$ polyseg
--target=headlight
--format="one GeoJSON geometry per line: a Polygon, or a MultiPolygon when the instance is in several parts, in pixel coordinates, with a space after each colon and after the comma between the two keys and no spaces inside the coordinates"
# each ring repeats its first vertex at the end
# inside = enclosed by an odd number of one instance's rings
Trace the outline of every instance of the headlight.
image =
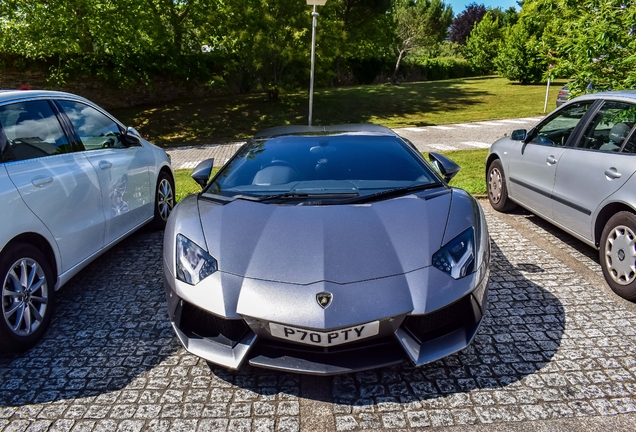
{"type": "Polygon", "coordinates": [[[217,261],[204,250],[186,237],[178,233],[176,240],[176,269],[177,279],[192,285],[195,285],[215,272],[218,268],[217,261]]]}
{"type": "Polygon", "coordinates": [[[444,246],[433,255],[433,265],[438,269],[448,274],[455,279],[461,278],[474,272],[475,270],[475,248],[474,229],[471,227],[460,234],[444,246]]]}

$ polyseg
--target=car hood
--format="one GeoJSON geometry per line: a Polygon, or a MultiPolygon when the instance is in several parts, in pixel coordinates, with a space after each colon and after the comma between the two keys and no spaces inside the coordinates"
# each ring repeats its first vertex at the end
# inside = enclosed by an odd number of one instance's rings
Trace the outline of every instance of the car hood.
{"type": "Polygon", "coordinates": [[[199,212],[208,252],[218,260],[219,271],[249,278],[303,285],[324,281],[340,284],[344,284],[404,274],[431,265],[431,257],[442,245],[452,197],[451,190],[436,190],[368,204],[312,206],[274,205],[237,199],[227,204],[220,204],[201,198],[198,202],[199,212]]]}

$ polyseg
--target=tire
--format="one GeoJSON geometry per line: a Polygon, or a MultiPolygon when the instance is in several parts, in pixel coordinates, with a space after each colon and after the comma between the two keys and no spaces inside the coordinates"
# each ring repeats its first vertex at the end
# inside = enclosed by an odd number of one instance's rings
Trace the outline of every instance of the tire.
{"type": "Polygon", "coordinates": [[[32,245],[24,243],[17,243],[4,249],[0,255],[0,296],[2,303],[2,314],[0,318],[0,350],[8,352],[23,351],[32,347],[40,340],[50,323],[54,308],[55,283],[51,266],[41,251],[32,245]]]}
{"type": "Polygon", "coordinates": [[[507,191],[507,185],[502,165],[499,159],[495,159],[490,164],[487,171],[486,179],[489,202],[494,209],[500,212],[507,212],[514,209],[517,205],[509,199],[507,191]]]}
{"type": "Polygon", "coordinates": [[[174,181],[171,175],[164,171],[159,174],[157,181],[155,192],[154,217],[149,226],[151,230],[161,230],[165,228],[168,217],[172,210],[175,204],[175,186],[174,181]]]}
{"type": "Polygon", "coordinates": [[[599,251],[599,259],[605,279],[612,290],[622,298],[632,301],[636,300],[636,214],[624,210],[612,216],[606,224],[602,232],[599,251]]]}

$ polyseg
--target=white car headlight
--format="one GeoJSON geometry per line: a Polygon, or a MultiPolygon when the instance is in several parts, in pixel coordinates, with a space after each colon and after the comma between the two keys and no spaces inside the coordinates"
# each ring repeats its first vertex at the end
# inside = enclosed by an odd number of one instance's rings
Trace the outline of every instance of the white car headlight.
{"type": "Polygon", "coordinates": [[[215,272],[218,268],[218,264],[215,258],[210,255],[204,250],[186,237],[178,233],[176,240],[176,271],[177,279],[192,285],[195,285],[215,272]]]}
{"type": "Polygon", "coordinates": [[[448,274],[455,279],[459,279],[472,273],[476,270],[475,254],[476,256],[475,246],[474,229],[471,227],[460,234],[449,242],[433,255],[433,265],[440,270],[448,274]]]}

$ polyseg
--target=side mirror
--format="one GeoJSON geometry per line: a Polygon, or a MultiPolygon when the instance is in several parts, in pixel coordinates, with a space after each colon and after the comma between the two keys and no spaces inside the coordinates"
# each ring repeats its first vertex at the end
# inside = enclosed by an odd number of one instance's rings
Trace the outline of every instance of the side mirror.
{"type": "Polygon", "coordinates": [[[525,141],[525,140],[527,136],[527,130],[523,129],[520,129],[512,131],[511,136],[511,140],[518,141],[525,141]]]}
{"type": "Polygon", "coordinates": [[[132,127],[128,127],[124,133],[121,136],[122,143],[127,147],[137,146],[141,146],[141,136],[136,129],[132,127]]]}
{"type": "Polygon", "coordinates": [[[460,171],[461,167],[453,162],[452,160],[438,153],[429,153],[429,159],[434,168],[441,174],[446,182],[448,182],[460,171]]]}
{"type": "Polygon", "coordinates": [[[126,133],[127,135],[131,135],[137,137],[137,138],[141,138],[141,136],[139,132],[133,127],[128,127],[126,133]]]}
{"type": "Polygon", "coordinates": [[[191,175],[192,179],[203,188],[207,185],[213,168],[214,158],[210,158],[203,161],[198,164],[194,169],[191,175]]]}

